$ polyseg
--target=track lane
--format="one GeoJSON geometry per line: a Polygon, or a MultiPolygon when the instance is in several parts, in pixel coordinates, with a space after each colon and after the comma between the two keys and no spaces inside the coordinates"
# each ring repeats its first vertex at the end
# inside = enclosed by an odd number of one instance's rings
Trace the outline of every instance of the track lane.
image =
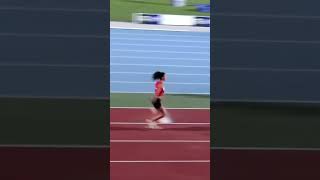
{"type": "Polygon", "coordinates": [[[210,126],[193,126],[195,127],[177,126],[171,127],[168,129],[156,130],[144,128],[143,125],[135,126],[137,127],[131,126],[115,126],[111,125],[110,134],[111,141],[112,140],[122,139],[135,140],[143,140],[147,139],[158,140],[164,140],[168,139],[173,140],[209,140],[210,138],[210,126]]]}
{"type": "Polygon", "coordinates": [[[128,161],[143,160],[151,161],[162,160],[210,160],[210,143],[167,143],[163,142],[159,143],[126,143],[111,143],[111,150],[112,156],[110,157],[111,161],[115,161],[124,160],[128,161]]]}
{"type": "MultiPolygon", "coordinates": [[[[153,115],[151,111],[151,106],[149,110],[149,108],[111,108],[110,111],[110,116],[111,122],[144,122],[145,119],[150,117],[153,116],[153,115]]],[[[204,123],[209,123],[210,121],[210,109],[167,109],[168,112],[175,121],[181,123],[185,122],[204,123]]]]}
{"type": "MultiPolygon", "coordinates": [[[[151,116],[152,112],[148,109],[124,108],[111,108],[110,112],[111,120],[110,134],[112,140],[119,139],[139,139],[137,140],[150,139],[158,140],[167,139],[173,139],[180,140],[178,139],[197,140],[210,140],[210,124],[200,125],[195,124],[185,125],[166,125],[160,124],[165,129],[159,130],[154,130],[146,128],[144,124],[134,125],[129,124],[113,125],[112,122],[131,123],[144,123],[144,119],[151,116]]],[[[210,113],[209,109],[168,109],[168,111],[174,120],[178,123],[210,123],[210,113]]]]}
{"type": "Polygon", "coordinates": [[[149,180],[210,180],[210,163],[206,162],[207,163],[111,163],[110,165],[112,170],[111,173],[111,180],[126,180],[128,179],[133,180],[140,180],[144,179],[149,180]]]}
{"type": "MultiPolygon", "coordinates": [[[[200,125],[191,124],[189,125],[161,125],[166,129],[158,130],[146,129],[144,124],[112,124],[116,122],[131,123],[138,122],[143,123],[145,118],[153,114],[148,108],[141,109],[113,108],[110,111],[111,117],[111,140],[147,140],[151,141],[160,140],[203,140],[208,142],[117,142],[111,142],[111,179],[120,180],[128,179],[133,180],[149,179],[158,180],[175,180],[179,179],[188,180],[210,180],[210,163],[208,162],[210,158],[210,124],[200,125]],[[200,162],[197,160],[203,160],[200,162]]],[[[210,123],[210,113],[209,109],[169,109],[168,111],[177,122],[191,123],[196,121],[198,123],[210,123]]]]}

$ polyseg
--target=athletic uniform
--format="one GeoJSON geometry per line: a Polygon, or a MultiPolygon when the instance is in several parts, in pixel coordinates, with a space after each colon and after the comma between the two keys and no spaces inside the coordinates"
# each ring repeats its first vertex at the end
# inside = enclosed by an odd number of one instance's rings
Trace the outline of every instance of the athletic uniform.
{"type": "Polygon", "coordinates": [[[162,127],[158,126],[158,122],[157,121],[165,117],[166,116],[166,112],[165,111],[163,107],[162,109],[161,98],[163,95],[164,97],[165,90],[163,84],[165,83],[161,80],[157,80],[155,84],[155,96],[152,100],[152,103],[154,107],[158,112],[160,116],[156,117],[155,116],[152,120],[150,119],[146,119],[146,121],[148,124],[147,128],[156,129],[162,129],[162,127]]]}
{"type": "Polygon", "coordinates": [[[154,98],[152,101],[152,103],[155,109],[160,110],[162,106],[161,101],[161,99],[157,97],[161,97],[164,96],[164,92],[163,81],[157,81],[155,84],[155,96],[158,98],[154,98]],[[162,88],[161,86],[162,84],[162,88]]]}

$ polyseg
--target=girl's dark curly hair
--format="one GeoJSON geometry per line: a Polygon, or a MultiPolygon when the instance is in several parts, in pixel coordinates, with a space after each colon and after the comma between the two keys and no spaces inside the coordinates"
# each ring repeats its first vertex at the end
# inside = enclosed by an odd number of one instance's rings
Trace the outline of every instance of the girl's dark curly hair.
{"type": "Polygon", "coordinates": [[[156,71],[152,76],[152,79],[155,80],[160,80],[165,76],[165,72],[156,71]]]}

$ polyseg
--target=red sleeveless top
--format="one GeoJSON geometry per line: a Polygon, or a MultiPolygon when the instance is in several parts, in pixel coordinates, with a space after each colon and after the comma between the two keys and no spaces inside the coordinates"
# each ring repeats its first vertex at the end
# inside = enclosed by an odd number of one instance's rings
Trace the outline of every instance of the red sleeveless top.
{"type": "Polygon", "coordinates": [[[164,94],[164,87],[162,86],[161,88],[161,85],[163,85],[163,81],[156,81],[155,86],[155,95],[158,96],[163,96],[164,94]]]}

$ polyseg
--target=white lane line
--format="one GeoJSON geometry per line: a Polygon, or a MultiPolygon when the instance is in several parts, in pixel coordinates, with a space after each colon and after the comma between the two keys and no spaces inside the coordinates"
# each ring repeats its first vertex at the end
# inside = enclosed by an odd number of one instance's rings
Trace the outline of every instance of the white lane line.
{"type": "Polygon", "coordinates": [[[134,41],[146,41],[151,42],[149,41],[162,42],[172,42],[187,43],[205,43],[209,45],[210,41],[209,40],[205,41],[191,41],[193,40],[188,41],[179,39],[175,40],[171,39],[149,39],[141,38],[143,39],[137,38],[112,38],[111,36],[111,41],[114,40],[126,40],[131,41],[129,40],[134,41]]]}
{"type": "Polygon", "coordinates": [[[154,36],[161,37],[180,37],[193,38],[191,37],[198,38],[204,38],[208,40],[210,40],[210,34],[208,33],[207,32],[206,36],[189,35],[177,35],[177,33],[173,34],[166,34],[154,33],[150,34],[144,33],[145,34],[139,33],[123,33],[115,32],[111,32],[111,36],[116,35],[122,35],[139,36],[147,36],[156,37],[154,36]]]}
{"type": "Polygon", "coordinates": [[[210,55],[210,52],[206,52],[194,51],[171,51],[155,50],[146,50],[130,49],[111,49],[110,52],[134,52],[151,53],[164,53],[181,54],[195,54],[210,55]]]}
{"type": "Polygon", "coordinates": [[[210,68],[209,64],[208,66],[192,66],[176,65],[166,65],[150,64],[135,64],[119,63],[110,63],[111,66],[141,66],[156,67],[171,67],[186,68],[205,68],[209,69],[210,68]]]}
{"type": "MultiPolygon", "coordinates": [[[[130,122],[110,122],[111,125],[144,125],[149,123],[130,122]]],[[[210,123],[168,123],[167,125],[210,125],[210,123]]],[[[167,124],[163,124],[165,125],[167,124]]]]}
{"type": "MultiPolygon", "coordinates": [[[[200,93],[194,92],[195,93],[187,92],[177,92],[170,91],[166,92],[167,95],[171,94],[173,95],[177,94],[182,95],[203,95],[210,96],[210,92],[203,93],[199,92],[200,93]]],[[[153,91],[145,91],[141,92],[141,91],[134,92],[130,91],[117,91],[111,90],[111,93],[127,94],[129,93],[130,94],[151,94],[155,92],[153,91]]]]}
{"type": "MultiPolygon", "coordinates": [[[[166,74],[177,76],[210,76],[210,74],[193,74],[177,73],[170,73],[166,72],[166,74]]],[[[126,74],[133,75],[131,74],[144,75],[149,75],[152,73],[148,72],[110,72],[110,74],[126,74]]]]}
{"type": "MultiPolygon", "coordinates": [[[[140,82],[124,81],[109,81],[112,83],[127,84],[153,84],[153,82],[140,82]]],[[[170,82],[166,82],[166,84],[182,85],[210,85],[210,83],[186,83],[170,82]]]]}
{"type": "Polygon", "coordinates": [[[148,27],[140,26],[142,27],[130,27],[126,26],[116,25],[111,22],[110,24],[110,28],[113,29],[119,29],[132,30],[136,30],[153,31],[165,31],[180,32],[184,32],[201,33],[210,33],[210,28],[206,27],[191,27],[188,29],[183,28],[185,27],[175,26],[173,29],[170,25],[170,28],[159,28],[159,26],[158,25],[152,26],[153,25],[148,25],[148,27]],[[178,27],[180,28],[177,28],[178,27]]]}
{"type": "Polygon", "coordinates": [[[110,142],[115,143],[210,143],[210,141],[208,140],[110,140],[110,142]]]}
{"type": "Polygon", "coordinates": [[[153,44],[149,44],[133,43],[111,43],[111,47],[115,45],[128,46],[132,46],[153,47],[159,47],[176,48],[193,48],[206,49],[210,49],[210,47],[209,46],[205,47],[207,46],[194,46],[178,45],[174,45],[176,46],[171,45],[167,45],[153,44]]]}
{"type": "MultiPolygon", "coordinates": [[[[118,107],[114,106],[116,107],[109,107],[112,109],[154,109],[151,107],[118,107]]],[[[177,110],[210,110],[210,108],[167,108],[166,106],[166,109],[177,110]]]]}
{"type": "Polygon", "coordinates": [[[211,161],[209,160],[152,160],[148,161],[110,161],[110,163],[208,163],[211,161]]]}
{"type": "Polygon", "coordinates": [[[182,58],[178,58],[162,57],[164,58],[160,57],[156,57],[144,56],[115,56],[113,55],[109,57],[114,58],[121,58],[132,59],[145,60],[143,59],[152,60],[169,60],[186,61],[203,61],[210,62],[210,58],[204,59],[192,59],[182,58]]]}

